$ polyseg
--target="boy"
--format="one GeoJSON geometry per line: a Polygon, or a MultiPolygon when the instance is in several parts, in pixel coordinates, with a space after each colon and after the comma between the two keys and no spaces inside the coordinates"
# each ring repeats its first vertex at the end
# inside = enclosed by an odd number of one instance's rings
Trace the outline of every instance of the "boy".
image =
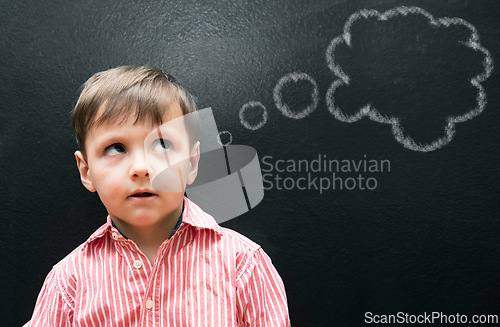
{"type": "Polygon", "coordinates": [[[184,196],[184,187],[196,179],[200,146],[192,120],[184,120],[184,115],[191,114],[197,110],[191,96],[172,77],[158,69],[146,66],[124,66],[95,74],[86,82],[72,114],[71,121],[79,149],[75,155],[82,183],[90,192],[97,192],[108,212],[107,222],[84,243],[53,267],[44,283],[28,326],[264,326],[277,327],[290,325],[284,286],[270,259],[258,245],[236,232],[219,226],[213,218],[184,196]],[[166,169],[172,170],[162,182],[174,186],[166,192],[153,189],[151,180],[166,169]]]}

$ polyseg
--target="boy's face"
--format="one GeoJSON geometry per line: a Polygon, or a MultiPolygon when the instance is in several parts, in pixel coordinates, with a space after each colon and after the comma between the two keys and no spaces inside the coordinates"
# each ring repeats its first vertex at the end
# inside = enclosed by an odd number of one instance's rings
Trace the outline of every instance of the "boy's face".
{"type": "Polygon", "coordinates": [[[129,118],[121,123],[103,123],[89,130],[85,143],[87,161],[79,150],[75,153],[82,182],[87,189],[92,192],[96,191],[112,219],[133,227],[152,226],[167,219],[177,219],[181,211],[185,186],[193,182],[197,174],[199,155],[199,145],[198,141],[191,149],[180,105],[176,103],[171,105],[163,119],[165,123],[160,126],[152,126],[149,122],[143,123],[139,122],[134,124],[134,118],[129,118]],[[152,180],[159,175],[163,186],[160,192],[152,187],[152,180]]]}

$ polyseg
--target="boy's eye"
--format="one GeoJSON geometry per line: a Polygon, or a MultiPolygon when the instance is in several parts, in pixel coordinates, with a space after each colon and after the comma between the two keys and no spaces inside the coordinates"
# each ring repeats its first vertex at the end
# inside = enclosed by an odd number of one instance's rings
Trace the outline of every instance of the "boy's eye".
{"type": "Polygon", "coordinates": [[[153,151],[160,152],[164,152],[169,151],[172,145],[172,144],[170,141],[162,139],[157,139],[153,144],[153,151]]]}
{"type": "Polygon", "coordinates": [[[125,153],[125,151],[124,147],[120,144],[112,144],[105,149],[105,154],[113,156],[125,153]]]}

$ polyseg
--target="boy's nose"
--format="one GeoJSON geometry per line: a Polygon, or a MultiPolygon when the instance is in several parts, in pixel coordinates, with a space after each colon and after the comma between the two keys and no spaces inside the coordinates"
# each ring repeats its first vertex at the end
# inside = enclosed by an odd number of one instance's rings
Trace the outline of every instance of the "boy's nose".
{"type": "Polygon", "coordinates": [[[133,158],[133,159],[130,170],[130,177],[134,178],[143,177],[149,177],[150,173],[150,169],[147,162],[146,157],[144,153],[137,153],[133,158]]]}

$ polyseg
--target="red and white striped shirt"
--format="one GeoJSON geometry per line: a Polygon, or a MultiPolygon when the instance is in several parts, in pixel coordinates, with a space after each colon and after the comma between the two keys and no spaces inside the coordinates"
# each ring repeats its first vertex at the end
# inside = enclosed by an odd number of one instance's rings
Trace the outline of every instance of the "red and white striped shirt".
{"type": "Polygon", "coordinates": [[[161,245],[153,266],[133,241],[124,238],[112,224],[109,216],[107,223],[101,227],[84,243],[53,267],[46,279],[38,298],[32,318],[25,326],[182,326],[267,326],[271,327],[290,326],[286,296],[283,283],[270,259],[260,246],[235,231],[219,226],[212,217],[201,210],[197,205],[185,198],[182,224],[175,234],[161,245]]]}

